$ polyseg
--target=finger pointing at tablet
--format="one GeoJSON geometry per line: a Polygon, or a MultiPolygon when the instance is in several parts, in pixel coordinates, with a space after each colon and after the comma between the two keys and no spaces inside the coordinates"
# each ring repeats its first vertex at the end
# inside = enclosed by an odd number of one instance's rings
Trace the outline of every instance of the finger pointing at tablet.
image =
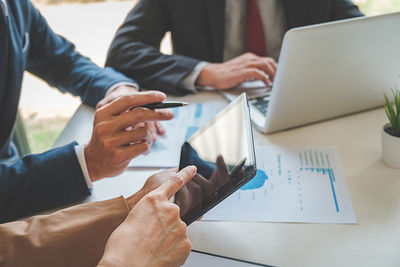
{"type": "Polygon", "coordinates": [[[166,196],[169,200],[178,191],[188,182],[193,178],[197,171],[197,168],[194,166],[188,166],[183,169],[174,175],[170,176],[169,179],[156,190],[154,191],[165,193],[166,196]]]}
{"type": "Polygon", "coordinates": [[[196,167],[189,166],[177,173],[164,172],[166,181],[156,189],[147,194],[134,206],[125,220],[112,234],[107,243],[103,257],[98,265],[103,267],[114,266],[126,266],[122,263],[131,262],[136,266],[179,266],[183,265],[191,250],[191,243],[187,234],[187,229],[186,225],[180,218],[180,212],[179,208],[176,204],[169,202],[170,198],[189,181],[193,178],[197,171],[196,167]]]}

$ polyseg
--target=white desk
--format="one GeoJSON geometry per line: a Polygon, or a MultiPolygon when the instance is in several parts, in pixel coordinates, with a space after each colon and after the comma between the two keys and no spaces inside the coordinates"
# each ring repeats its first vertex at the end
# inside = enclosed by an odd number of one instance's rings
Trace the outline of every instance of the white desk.
{"type": "MultiPolygon", "coordinates": [[[[200,222],[196,222],[189,226],[189,234],[193,244],[193,249],[278,266],[400,266],[400,171],[386,167],[380,160],[381,152],[381,129],[386,120],[383,108],[271,135],[263,135],[254,129],[255,143],[262,144],[312,146],[336,146],[339,150],[354,208],[358,221],[358,225],[266,223],[200,222]]],[[[87,201],[103,200],[121,195],[128,196],[140,188],[147,176],[157,170],[130,169],[118,177],[106,179],[95,183],[93,194],[87,201]]],[[[82,105],[75,114],[57,141],[56,146],[62,145],[75,140],[83,144],[90,138],[93,110],[82,105]]],[[[212,93],[204,93],[185,97],[183,101],[200,102],[209,99],[224,99],[219,95],[212,93]]]]}

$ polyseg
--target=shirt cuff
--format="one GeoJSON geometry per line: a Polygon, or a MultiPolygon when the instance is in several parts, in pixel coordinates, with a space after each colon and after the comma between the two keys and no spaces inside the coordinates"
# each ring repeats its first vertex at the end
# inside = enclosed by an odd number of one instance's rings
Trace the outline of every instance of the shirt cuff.
{"type": "Polygon", "coordinates": [[[75,151],[77,155],[78,160],[86,183],[90,191],[92,191],[91,190],[93,186],[88,170],[84,153],[84,145],[78,145],[76,146],[75,147],[75,151]]]}
{"type": "Polygon", "coordinates": [[[208,62],[202,61],[196,65],[192,72],[188,75],[180,82],[180,86],[187,90],[195,93],[197,92],[195,84],[196,81],[201,72],[204,68],[205,67],[211,63],[208,62]]]}
{"type": "Polygon", "coordinates": [[[139,92],[139,89],[140,91],[139,86],[137,83],[127,82],[119,82],[114,84],[106,91],[105,96],[105,97],[109,95],[113,90],[120,86],[130,86],[134,87],[138,89],[139,92]]]}

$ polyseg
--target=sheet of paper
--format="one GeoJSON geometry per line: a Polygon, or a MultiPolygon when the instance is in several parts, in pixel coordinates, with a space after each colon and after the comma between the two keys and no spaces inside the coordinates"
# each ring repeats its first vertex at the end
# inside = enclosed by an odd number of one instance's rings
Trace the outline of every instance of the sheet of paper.
{"type": "Polygon", "coordinates": [[[195,251],[191,251],[188,258],[183,266],[184,267],[200,267],[207,266],[230,267],[249,267],[262,266],[266,266],[268,265],[264,265],[255,263],[247,262],[230,258],[223,257],[215,255],[208,254],[195,251]]]}
{"type": "Polygon", "coordinates": [[[187,106],[173,109],[174,113],[174,117],[171,121],[161,122],[167,133],[163,136],[159,136],[156,142],[152,145],[150,153],[146,155],[142,155],[134,159],[130,162],[129,167],[165,167],[165,168],[178,166],[179,164],[180,152],[183,142],[210,120],[221,110],[228,104],[223,101],[207,101],[209,102],[191,104],[187,106]]]}
{"type": "Polygon", "coordinates": [[[244,186],[204,215],[203,220],[264,222],[289,222],[312,223],[357,223],[350,196],[347,188],[338,150],[331,147],[297,147],[259,146],[255,150],[258,170],[256,177],[244,186]]]}

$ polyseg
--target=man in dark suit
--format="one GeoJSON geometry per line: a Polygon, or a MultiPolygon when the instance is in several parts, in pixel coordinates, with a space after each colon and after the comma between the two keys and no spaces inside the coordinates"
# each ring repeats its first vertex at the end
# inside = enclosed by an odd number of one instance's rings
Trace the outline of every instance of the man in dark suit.
{"type": "Polygon", "coordinates": [[[167,0],[140,0],[135,8],[131,10],[123,24],[118,31],[110,47],[106,64],[127,75],[136,79],[147,89],[161,88],[167,92],[177,94],[196,92],[196,88],[209,86],[218,89],[227,89],[247,80],[257,79],[269,84],[273,81],[284,34],[288,30],[296,27],[361,16],[362,12],[349,0],[167,0]],[[159,50],[161,38],[170,30],[174,52],[173,55],[162,55],[159,50]]]}
{"type": "MultiPolygon", "coordinates": [[[[74,50],[74,45],[52,31],[44,19],[28,0],[0,0],[0,223],[13,220],[46,209],[58,207],[89,195],[92,186],[91,182],[105,177],[114,176],[122,172],[132,158],[140,154],[147,152],[154,138],[154,134],[149,132],[143,124],[149,121],[172,119],[173,114],[169,111],[153,111],[137,107],[131,112],[125,112],[132,107],[165,100],[165,94],[158,92],[139,93],[135,82],[111,68],[100,68],[74,50]],[[83,103],[93,106],[99,102],[101,107],[96,111],[93,134],[89,144],[78,146],[75,142],[39,155],[31,155],[18,159],[18,152],[12,144],[12,129],[15,121],[24,70],[31,72],[59,89],[81,97],[83,103]],[[130,127],[132,131],[125,131],[130,127]]],[[[148,129],[154,129],[154,125],[148,129]]]]}

